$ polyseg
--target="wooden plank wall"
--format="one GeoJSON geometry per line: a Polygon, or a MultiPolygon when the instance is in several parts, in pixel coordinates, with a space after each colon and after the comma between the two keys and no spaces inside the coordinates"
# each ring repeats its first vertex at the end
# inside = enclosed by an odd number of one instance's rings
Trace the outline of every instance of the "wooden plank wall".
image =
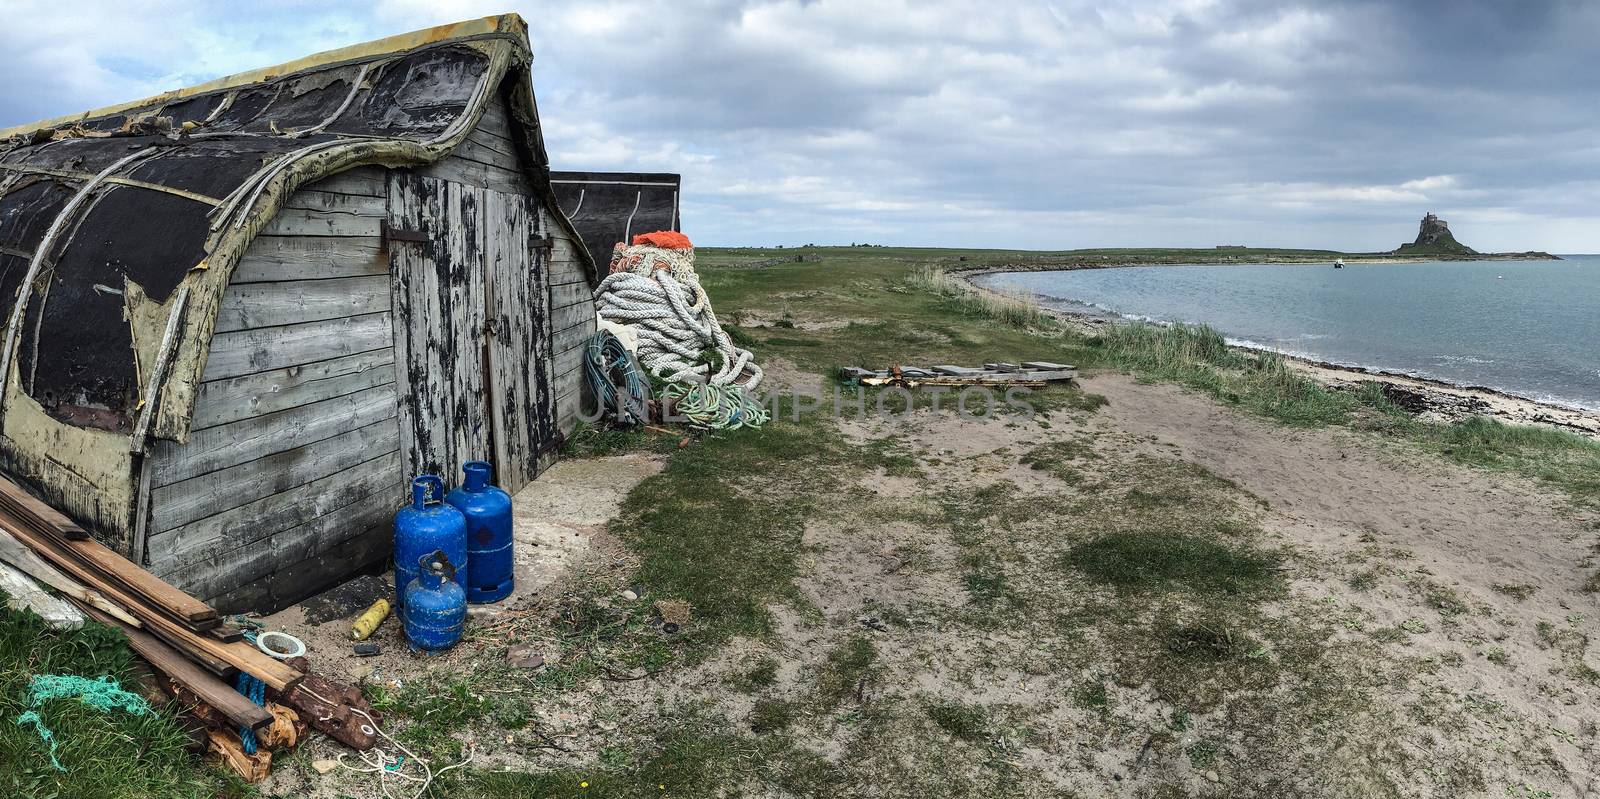
{"type": "Polygon", "coordinates": [[[384,170],[374,167],[342,173],[301,189],[244,255],[223,298],[187,444],[157,441],[149,456],[150,493],[146,562],[153,572],[226,611],[273,608],[297,599],[308,586],[319,586],[386,556],[390,543],[390,520],[405,491],[399,456],[389,270],[380,235],[386,207],[384,170]]]}
{"type": "MultiPolygon", "coordinates": [[[[570,434],[577,424],[583,398],[582,359],[585,346],[596,329],[592,292],[578,249],[583,245],[558,224],[551,208],[540,208],[539,230],[553,238],[553,246],[546,264],[549,289],[549,316],[552,340],[551,361],[552,388],[557,404],[557,426],[562,434],[570,434]]],[[[486,111],[483,120],[452,156],[429,168],[417,171],[422,175],[442,178],[507,193],[532,193],[532,188],[521,170],[504,105],[498,98],[486,111]]],[[[546,457],[540,467],[547,466],[551,459],[546,457]]]]}

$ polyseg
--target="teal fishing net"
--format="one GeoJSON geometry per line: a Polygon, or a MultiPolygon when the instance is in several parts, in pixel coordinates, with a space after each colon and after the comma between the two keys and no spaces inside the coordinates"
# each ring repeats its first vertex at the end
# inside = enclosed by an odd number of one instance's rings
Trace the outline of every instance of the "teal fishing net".
{"type": "Polygon", "coordinates": [[[30,682],[28,693],[28,710],[19,715],[15,721],[20,725],[33,725],[43,741],[49,745],[49,757],[56,770],[66,771],[56,756],[57,743],[53,734],[44,723],[37,711],[46,700],[75,698],[85,704],[102,711],[121,709],[133,715],[150,715],[152,711],[149,705],[142,697],[124,690],[114,681],[107,677],[91,679],[72,675],[35,675],[30,682]]]}

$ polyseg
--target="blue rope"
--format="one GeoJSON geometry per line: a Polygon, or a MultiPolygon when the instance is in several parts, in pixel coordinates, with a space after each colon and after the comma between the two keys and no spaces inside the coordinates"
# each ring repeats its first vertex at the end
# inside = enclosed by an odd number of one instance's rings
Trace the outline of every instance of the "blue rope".
{"type": "MultiPolygon", "coordinates": [[[[238,675],[235,686],[237,691],[259,706],[264,706],[265,700],[265,683],[249,674],[241,671],[238,675]]],[[[258,740],[255,731],[247,726],[241,724],[239,734],[244,752],[248,755],[254,755],[258,747],[258,740]]]]}
{"type": "MultiPolygon", "coordinates": [[[[236,678],[235,689],[258,706],[265,706],[265,682],[241,670],[236,678]]],[[[255,731],[247,726],[241,724],[239,734],[243,750],[248,755],[254,755],[258,748],[258,740],[255,731]]],[[[253,630],[247,630],[243,633],[245,639],[253,643],[257,637],[253,630]]]]}

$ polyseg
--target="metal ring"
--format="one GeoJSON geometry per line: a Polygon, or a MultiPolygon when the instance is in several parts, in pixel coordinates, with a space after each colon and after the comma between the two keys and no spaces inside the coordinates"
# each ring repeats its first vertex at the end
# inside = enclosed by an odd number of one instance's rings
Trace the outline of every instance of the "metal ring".
{"type": "Polygon", "coordinates": [[[265,654],[281,660],[303,656],[306,651],[306,645],[299,639],[286,633],[278,631],[268,631],[258,634],[256,641],[257,648],[265,654]],[[268,644],[268,638],[283,639],[284,649],[275,649],[268,644]]]}

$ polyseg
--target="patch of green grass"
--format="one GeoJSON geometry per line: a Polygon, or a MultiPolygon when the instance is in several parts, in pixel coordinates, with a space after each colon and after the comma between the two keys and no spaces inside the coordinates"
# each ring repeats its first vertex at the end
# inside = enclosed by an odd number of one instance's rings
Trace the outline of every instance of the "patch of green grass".
{"type": "Polygon", "coordinates": [[[1185,752],[1193,767],[1197,769],[1205,769],[1215,764],[1223,751],[1221,744],[1211,739],[1202,739],[1189,746],[1185,752]]]}
{"type": "Polygon", "coordinates": [[[682,640],[691,647],[712,646],[734,635],[765,635],[771,619],[766,606],[777,601],[803,602],[793,588],[805,522],[833,507],[850,465],[865,469],[882,465],[874,452],[848,446],[831,424],[816,420],[794,422],[781,418],[759,430],[708,435],[697,444],[676,452],[662,472],[645,480],[631,492],[610,528],[640,556],[641,564],[636,577],[655,596],[684,600],[692,607],[693,621],[684,627],[682,640]]]}
{"type": "Polygon", "coordinates": [[[639,451],[666,453],[676,450],[680,436],[659,433],[642,428],[622,429],[580,424],[575,431],[562,442],[562,456],[569,458],[613,456],[639,451]]]}
{"type": "Polygon", "coordinates": [[[987,607],[1014,602],[1015,596],[1009,589],[1007,576],[991,558],[965,572],[963,579],[970,601],[979,606],[987,607]]]}
{"type": "Polygon", "coordinates": [[[190,740],[176,722],[174,708],[158,706],[156,715],[139,716],[120,711],[102,712],[71,699],[47,700],[37,711],[58,742],[57,756],[66,771],[57,771],[49,761],[47,746],[31,726],[14,722],[27,708],[27,688],[33,675],[66,674],[93,678],[107,676],[119,681],[125,690],[139,692],[130,681],[134,659],[120,631],[90,621],[79,631],[49,631],[35,616],[3,607],[4,594],[0,592],[0,796],[69,799],[202,799],[245,795],[249,789],[229,775],[205,765],[185,750],[190,740]]]}
{"type": "Polygon", "coordinates": [[[1085,463],[1099,459],[1090,437],[1081,437],[1063,441],[1053,441],[1034,447],[1022,456],[1020,463],[1045,472],[1069,485],[1076,485],[1085,481],[1086,475],[1080,467],[1085,463]]]}
{"type": "Polygon", "coordinates": [[[942,729],[956,738],[971,741],[980,741],[987,735],[988,713],[983,707],[954,701],[945,701],[932,704],[927,707],[928,716],[942,729]]]}
{"type": "Polygon", "coordinates": [[[1469,613],[1472,608],[1450,587],[1429,584],[1424,589],[1424,599],[1427,605],[1433,608],[1443,617],[1448,619],[1469,613]]]}
{"type": "Polygon", "coordinates": [[[1520,584],[1513,584],[1497,583],[1490,587],[1497,592],[1521,601],[1528,599],[1537,591],[1537,587],[1532,585],[1520,584]]]}
{"type": "Polygon", "coordinates": [[[464,786],[451,795],[476,799],[629,799],[667,796],[684,799],[719,797],[753,779],[764,767],[755,764],[765,751],[757,742],[737,735],[708,733],[692,729],[676,729],[664,732],[635,768],[616,768],[598,764],[593,768],[571,768],[531,773],[483,770],[471,772],[462,780],[464,786]]]}
{"type": "Polygon", "coordinates": [[[963,280],[933,266],[923,266],[909,273],[908,285],[914,289],[940,297],[958,313],[991,319],[1010,326],[1024,329],[1056,326],[1054,320],[1030,297],[994,291],[981,293],[973,291],[963,280]]]}
{"type": "Polygon", "coordinates": [[[1236,633],[1225,623],[1217,620],[1175,627],[1166,633],[1166,645],[1169,652],[1179,659],[1198,662],[1219,663],[1243,657],[1255,649],[1257,643],[1247,637],[1236,633]]]}
{"type": "Polygon", "coordinates": [[[878,654],[876,646],[864,635],[854,635],[830,651],[822,664],[816,682],[814,696],[819,704],[829,707],[836,706],[847,699],[858,699],[862,697],[868,684],[874,675],[878,654]]]}
{"type": "Polygon", "coordinates": [[[756,702],[750,715],[750,727],[753,732],[760,734],[781,731],[787,728],[795,719],[795,709],[791,703],[776,699],[761,699],[756,702]]]}
{"type": "Polygon", "coordinates": [[[733,679],[732,683],[742,691],[751,692],[771,687],[776,684],[778,675],[779,663],[777,659],[769,656],[762,656],[750,668],[733,679]]]}
{"type": "Polygon", "coordinates": [[[1538,427],[1509,425],[1484,417],[1475,418],[1449,425],[1414,424],[1408,432],[1413,439],[1455,461],[1482,468],[1508,471],[1531,477],[1564,492],[1580,505],[1600,506],[1600,443],[1568,432],[1538,427]]]}
{"type": "Polygon", "coordinates": [[[1110,706],[1110,699],[1108,689],[1105,683],[1101,679],[1079,684],[1073,690],[1072,695],[1074,704],[1078,707],[1104,713],[1109,712],[1110,706]]]}
{"type": "Polygon", "coordinates": [[[1207,392],[1227,403],[1240,406],[1294,426],[1315,426],[1349,423],[1353,412],[1364,405],[1356,394],[1328,390],[1291,368],[1281,355],[1230,347],[1220,333],[1206,326],[1132,324],[1115,326],[1097,340],[1112,362],[1147,377],[1182,383],[1207,392]]]}
{"type": "Polygon", "coordinates": [[[1276,557],[1243,546],[1228,546],[1206,538],[1165,530],[1109,533],[1071,548],[1066,561],[1092,579],[1126,590],[1159,591],[1179,589],[1202,594],[1242,595],[1274,591],[1282,585],[1276,573],[1276,557]]]}

